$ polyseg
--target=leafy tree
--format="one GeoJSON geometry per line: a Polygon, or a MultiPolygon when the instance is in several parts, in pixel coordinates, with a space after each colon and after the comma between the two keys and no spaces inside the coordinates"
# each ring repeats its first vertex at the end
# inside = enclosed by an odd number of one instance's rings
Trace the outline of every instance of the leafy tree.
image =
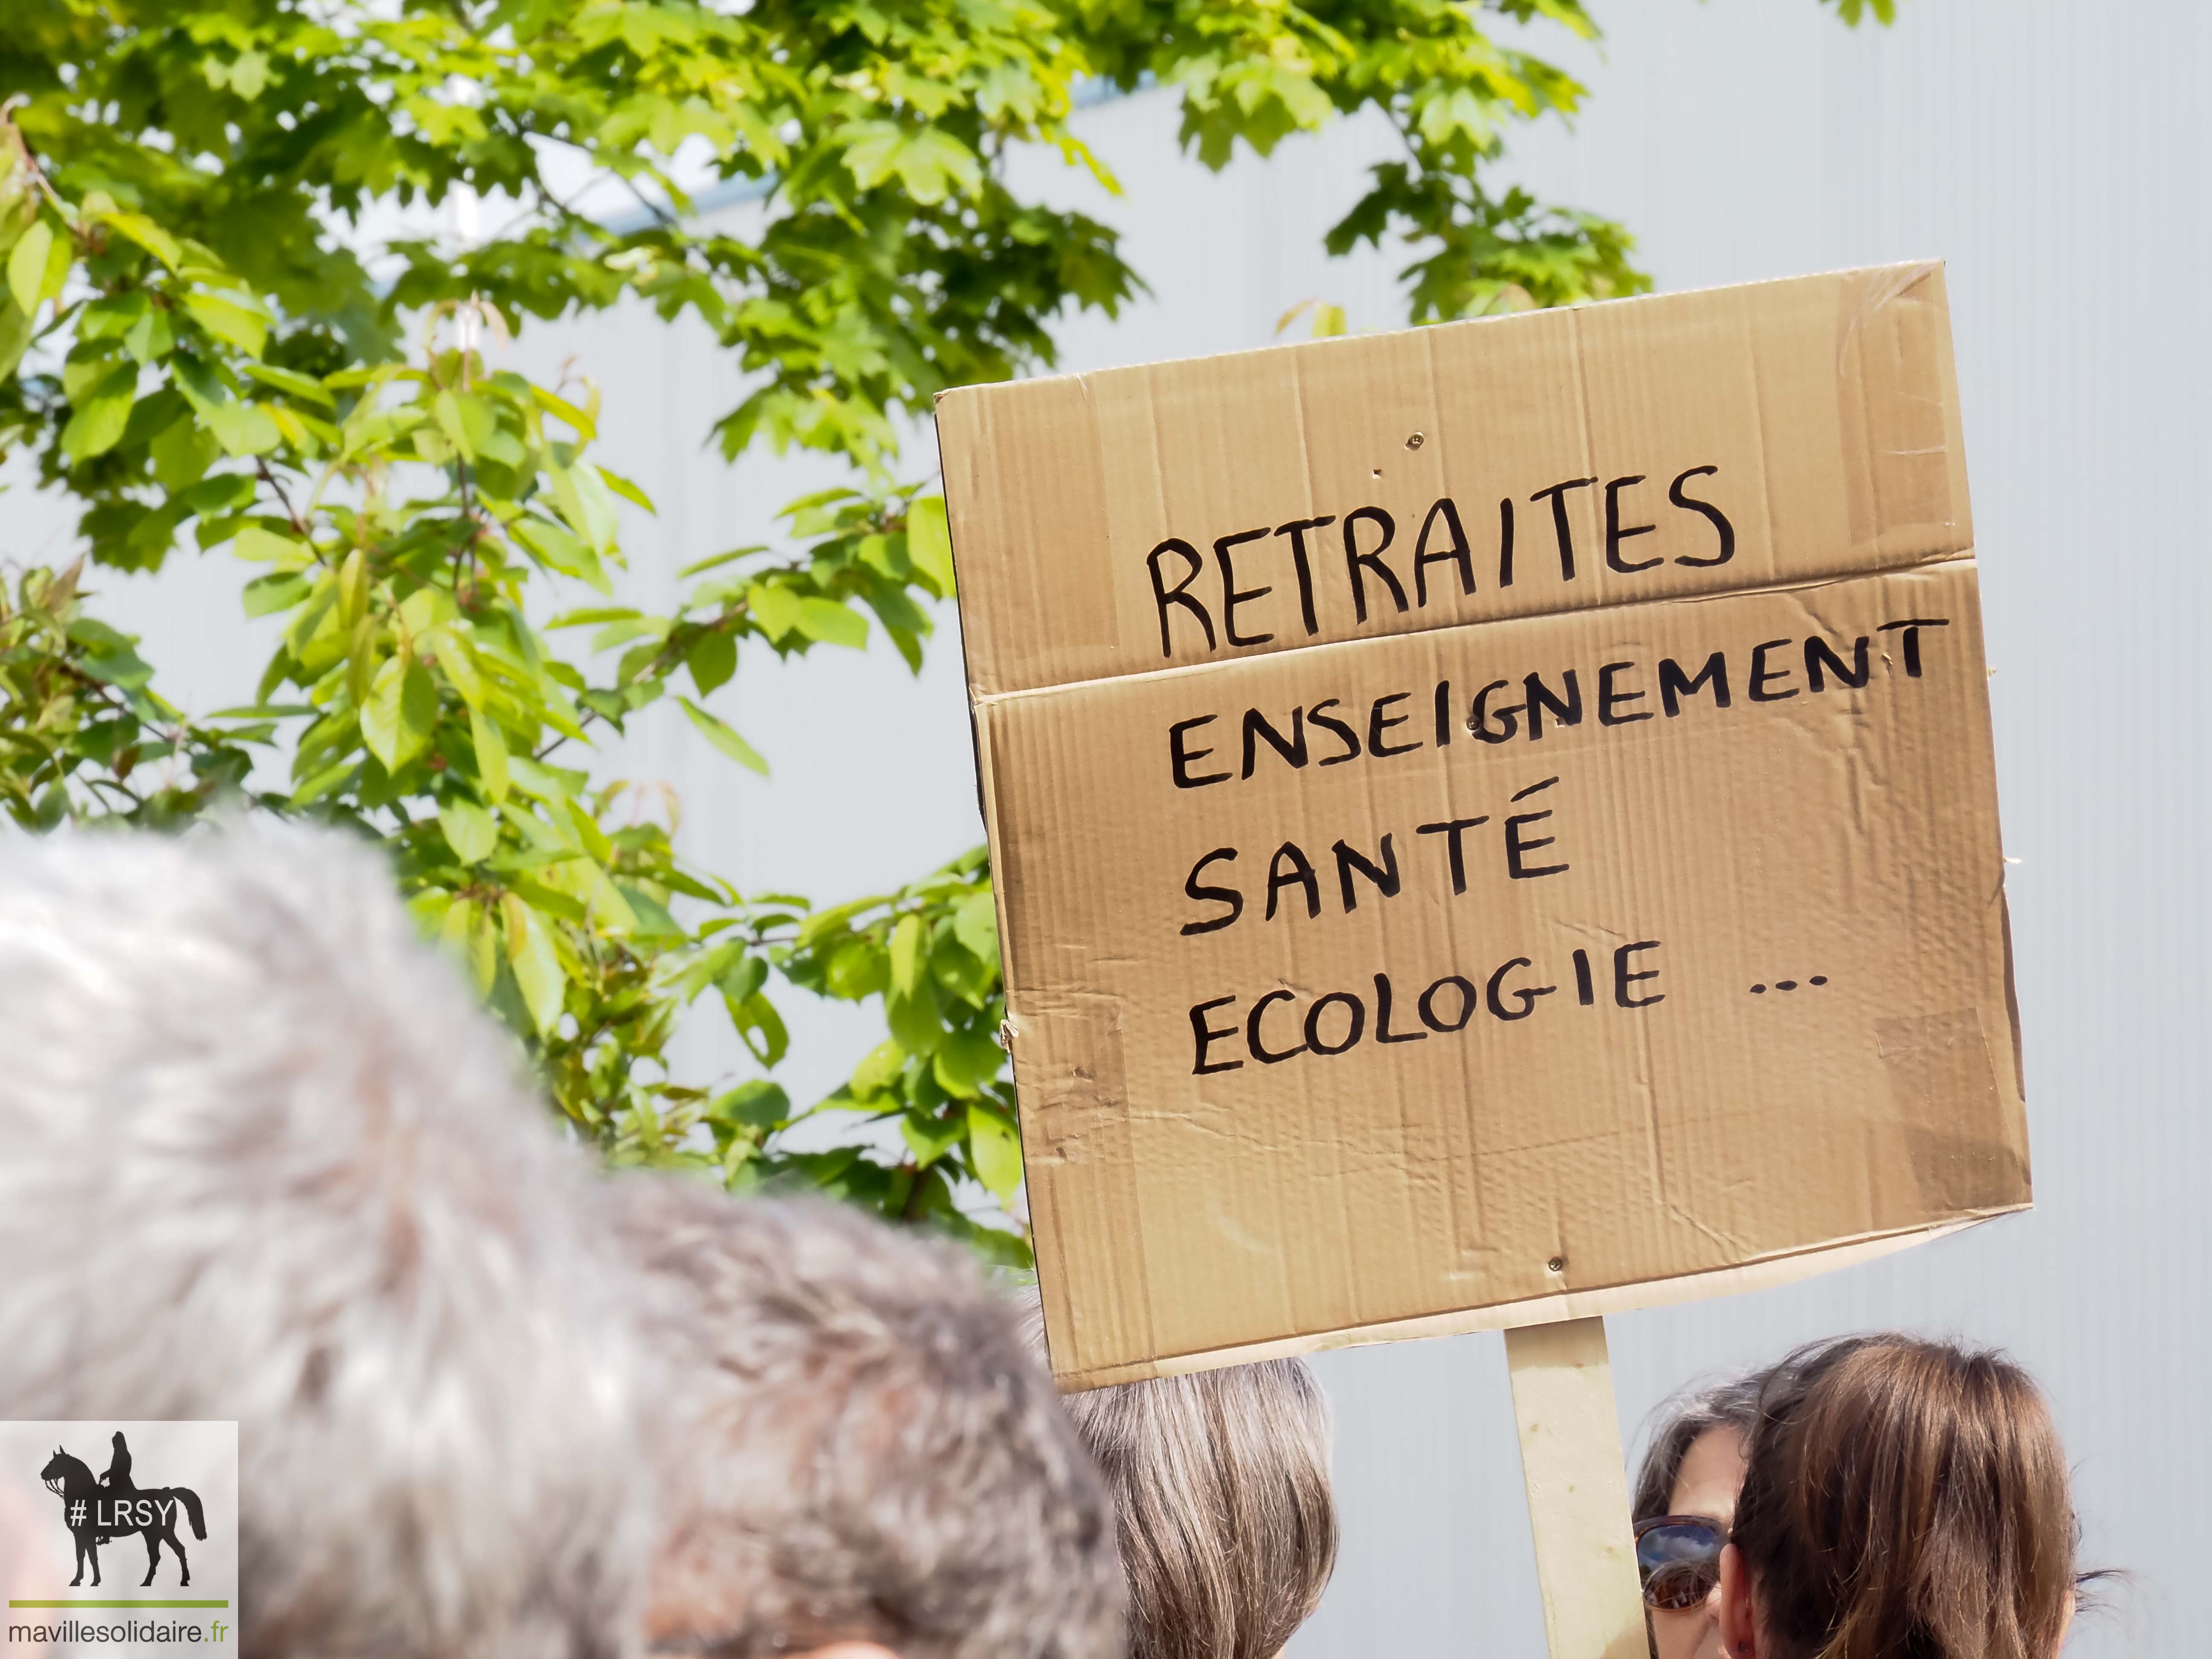
{"type": "MultiPolygon", "coordinates": [[[[535,1054],[561,1111],[620,1161],[711,1163],[731,1184],[792,1179],[959,1230],[1018,1260],[1024,1241],[960,1216],[963,1188],[1011,1199],[1019,1177],[988,872],[981,849],[898,891],[817,910],[802,898],[745,893],[675,855],[672,806],[594,769],[593,742],[640,718],[684,718],[734,763],[764,770],[757,752],[706,706],[750,648],[791,655],[884,634],[916,668],[952,576],[941,501],[898,480],[897,429],[940,389],[1052,364],[1054,322],[1074,308],[1115,310],[1142,287],[1105,225],[1018,195],[1000,163],[1014,147],[1044,145],[1113,184],[1069,124],[1081,83],[1176,88],[1185,146],[1206,167],[1371,108],[1404,140],[1327,243],[1403,241],[1416,321],[1645,289],[1622,227],[1492,183],[1511,124],[1576,109],[1583,90],[1556,65],[1485,32],[1492,17],[1595,35],[1581,0],[1320,0],[1302,9],[1256,0],[15,0],[0,46],[0,441],[82,507],[76,564],[21,571],[0,597],[0,801],[27,829],[86,819],[174,825],[226,800],[348,823],[388,845],[409,902],[535,1054]],[[797,445],[843,457],[854,483],[789,507],[785,547],[738,549],[693,566],[669,615],[611,603],[622,498],[650,513],[641,491],[593,459],[597,393],[489,368],[483,335],[628,301],[703,321],[749,378],[716,429],[724,454],[797,445]],[[285,623],[253,704],[194,720],[161,699],[132,641],[84,611],[85,564],[155,572],[184,544],[246,562],[245,610],[285,623]],[[766,1073],[789,1042],[769,988],[775,982],[884,1006],[888,1037],[828,1101],[797,1106],[765,1076],[718,1091],[671,1074],[665,1048],[681,1018],[711,993],[766,1073]],[[492,204],[504,227],[474,247],[366,240],[362,215],[379,202],[438,204],[462,190],[492,204]],[[897,1124],[904,1153],[790,1152],[783,1132],[824,1109],[897,1124]],[[701,180],[752,182],[761,211],[744,234],[702,221],[686,187],[701,180]],[[638,210],[621,220],[591,210],[567,179],[621,188],[638,210]]],[[[1846,21],[1889,14],[1888,0],[1835,0],[1846,21]]]]}

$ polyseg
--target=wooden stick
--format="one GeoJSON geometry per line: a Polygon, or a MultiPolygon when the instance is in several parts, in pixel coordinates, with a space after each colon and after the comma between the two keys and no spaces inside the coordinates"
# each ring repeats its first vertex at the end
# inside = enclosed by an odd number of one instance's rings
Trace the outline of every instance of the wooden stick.
{"type": "Polygon", "coordinates": [[[1602,1319],[1588,1318],[1506,1330],[1505,1342],[1551,1659],[1647,1659],[1647,1637],[1635,1564],[1630,1506],[1602,1319]]]}

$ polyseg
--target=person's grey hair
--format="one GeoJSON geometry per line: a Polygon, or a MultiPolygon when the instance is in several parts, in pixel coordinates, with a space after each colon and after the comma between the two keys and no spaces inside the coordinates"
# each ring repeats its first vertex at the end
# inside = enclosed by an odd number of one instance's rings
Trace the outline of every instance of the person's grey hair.
{"type": "Polygon", "coordinates": [[[1635,1478],[1632,1518],[1641,1521],[1669,1513],[1673,1492],[1682,1465],[1694,1443],[1705,1433],[1717,1427],[1731,1429],[1747,1443],[1760,1415],[1760,1400],[1771,1370],[1763,1368],[1685,1389],[1654,1409],[1655,1426],[1635,1478]]]}
{"type": "MultiPolygon", "coordinates": [[[[1115,1502],[1120,1548],[1129,1590],[1131,1659],[1272,1659],[1318,1606],[1333,1571],[1339,1540],[1331,1474],[1332,1428],[1326,1395],[1308,1364],[1293,1357],[1113,1385],[1065,1395],[1061,1404],[1101,1469],[1115,1502]]],[[[1043,1348],[1042,1316],[1032,1301],[1024,1319],[1033,1346],[1043,1348]]]]}
{"type": "Polygon", "coordinates": [[[1122,1639],[1122,1594],[1107,1497],[1006,1307],[965,1252],[822,1200],[734,1199],[692,1177],[629,1172],[611,1178],[605,1192],[613,1227],[641,1270],[648,1340],[660,1360],[665,1507],[647,1624],[655,1650],[743,1659],[847,1640],[875,1641],[911,1659],[1116,1659],[1122,1639]]]}
{"type": "Polygon", "coordinates": [[[239,1425],[240,1644],[246,1655],[398,1655],[574,1659],[635,1651],[650,1533],[651,1483],[635,1439],[636,1382],[619,1321],[619,1277],[581,1248],[588,1172],[523,1082],[517,1046],[473,1006],[459,973],[420,942],[380,856],[335,835],[243,828],[181,840],[106,834],[0,847],[0,1418],[235,1419],[239,1425]]]}

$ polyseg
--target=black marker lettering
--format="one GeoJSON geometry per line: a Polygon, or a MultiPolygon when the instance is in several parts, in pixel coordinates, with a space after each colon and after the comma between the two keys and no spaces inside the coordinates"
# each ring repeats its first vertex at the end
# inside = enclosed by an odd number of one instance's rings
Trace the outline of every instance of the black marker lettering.
{"type": "Polygon", "coordinates": [[[1362,751],[1358,735],[1346,723],[1322,711],[1338,705],[1338,699],[1331,698],[1312,706],[1306,711],[1308,719],[1314,725],[1331,732],[1346,745],[1343,752],[1322,758],[1318,763],[1322,767],[1345,763],[1358,757],[1362,751]]]}
{"type": "Polygon", "coordinates": [[[1209,1028],[1205,1016],[1211,1011],[1232,1005],[1237,1000],[1233,996],[1226,996],[1194,1006],[1188,1011],[1195,1043],[1195,1057],[1193,1075],[1206,1075],[1241,1068],[1243,1060],[1207,1063],[1207,1051],[1212,1043],[1237,1035],[1236,1025],[1220,1029],[1209,1028]]]}
{"type": "Polygon", "coordinates": [[[1686,677],[1679,664],[1672,659],[1662,659],[1659,672],[1661,696],[1665,714],[1671,718],[1680,714],[1680,697],[1694,695],[1710,683],[1716,708],[1729,708],[1730,697],[1723,652],[1714,652],[1694,678],[1686,677]]]}
{"type": "Polygon", "coordinates": [[[1213,544],[1223,581],[1223,633],[1231,647],[1246,647],[1268,642],[1275,636],[1271,633],[1243,636],[1237,634],[1234,611],[1239,604],[1262,597],[1273,591],[1271,586],[1248,590],[1237,590],[1230,551],[1232,547],[1263,538],[1271,532],[1263,527],[1218,538],[1213,544]]]}
{"type": "Polygon", "coordinates": [[[1571,669],[1563,672],[1565,701],[1554,696],[1544,685],[1540,674],[1533,672],[1523,681],[1530,740],[1540,740],[1543,735],[1542,710],[1548,708],[1560,726],[1577,726],[1583,719],[1582,700],[1576,672],[1571,669]]]}
{"type": "Polygon", "coordinates": [[[1623,561],[1620,553],[1621,544],[1631,538],[1652,532],[1656,527],[1650,524],[1624,526],[1620,522],[1620,490],[1644,481],[1644,475],[1632,475],[1611,480],[1605,485],[1605,556],[1608,568],[1621,574],[1633,574],[1653,567],[1663,562],[1660,555],[1635,563],[1623,561]]]}
{"type": "Polygon", "coordinates": [[[1320,908],[1317,877],[1304,853],[1294,842],[1285,842],[1271,860],[1268,879],[1267,904],[1263,920],[1273,920],[1276,913],[1279,892],[1285,887],[1296,886],[1304,889],[1309,920],[1318,916],[1320,908]]]}
{"type": "Polygon", "coordinates": [[[1590,962],[1586,950],[1578,948],[1571,952],[1577,982],[1578,1006],[1587,1007],[1594,1006],[1595,1000],[1590,962]]]}
{"type": "Polygon", "coordinates": [[[1468,725],[1472,735],[1486,743],[1496,744],[1511,741],[1517,733],[1517,717],[1522,705],[1511,705],[1492,712],[1486,705],[1491,693],[1506,687],[1510,683],[1499,679],[1486,686],[1476,696],[1468,725]],[[1500,724],[1495,732],[1489,726],[1489,720],[1493,714],[1500,724]]]}
{"type": "Polygon", "coordinates": [[[1300,595],[1301,616],[1306,635],[1312,637],[1318,630],[1309,551],[1304,538],[1305,532],[1323,527],[1335,521],[1333,514],[1314,519],[1291,522],[1277,528],[1275,535],[1291,537],[1293,565],[1300,595]]]}
{"type": "Polygon", "coordinates": [[[1879,626],[1878,631],[1903,630],[1903,655],[1908,678],[1920,678],[1923,671],[1917,632],[1920,629],[1948,626],[1948,618],[1915,617],[1886,623],[1879,626]]]}
{"type": "Polygon", "coordinates": [[[1791,641],[1786,638],[1762,642],[1753,651],[1748,694],[1753,702],[1787,700],[1799,695],[1796,689],[1771,693],[1763,689],[1768,683],[1786,681],[1789,669],[1769,671],[1765,666],[1766,655],[1771,650],[1788,647],[1791,641]]]}
{"type": "Polygon", "coordinates": [[[1304,1031],[1307,1044],[1314,1054],[1330,1056],[1344,1053],[1357,1044],[1364,1032],[1365,1018],[1364,1007],[1357,996],[1349,993],[1337,992],[1329,994],[1316,1000],[1310,1010],[1304,1024],[1304,1031]],[[1322,1013],[1333,1004],[1341,1004],[1350,1011],[1349,1029],[1343,1041],[1334,1046],[1323,1043],[1318,1036],[1322,1013]]]}
{"type": "Polygon", "coordinates": [[[1520,826],[1541,821],[1553,815],[1549,809],[1540,812],[1510,816],[1505,822],[1505,847],[1509,876],[1514,879],[1529,879],[1564,872],[1571,867],[1565,863],[1553,866],[1528,867],[1522,864],[1522,855],[1556,843],[1556,838],[1548,836],[1532,839],[1522,838],[1520,826]]]}
{"type": "Polygon", "coordinates": [[[1629,994],[1630,986],[1637,982],[1658,978],[1658,969],[1629,972],[1629,963],[1632,953],[1660,948],[1658,940],[1646,940],[1622,945],[1614,953],[1615,1001],[1623,1009],[1646,1007],[1663,1000],[1665,994],[1658,993],[1642,998],[1632,998],[1629,994]]]}
{"type": "Polygon", "coordinates": [[[1176,787],[1186,789],[1194,788],[1228,779],[1231,775],[1225,772],[1193,776],[1188,769],[1192,764],[1212,754],[1212,749],[1185,750],[1182,734],[1213,720],[1217,717],[1207,715],[1176,723],[1170,726],[1170,752],[1171,769],[1176,787]]]}
{"type": "Polygon", "coordinates": [[[1443,834],[1447,836],[1448,861],[1453,891],[1455,896],[1464,894],[1467,886],[1464,865],[1462,836],[1465,830],[1489,821],[1486,815],[1419,825],[1416,833],[1422,835],[1443,834]]]}
{"type": "Polygon", "coordinates": [[[1261,710],[1249,708],[1243,717],[1242,743],[1243,748],[1241,776],[1248,780],[1254,775],[1258,740],[1264,740],[1292,769],[1303,769],[1308,763],[1308,749],[1303,710],[1293,707],[1293,732],[1287,741],[1267,720],[1261,710]]]}
{"type": "Polygon", "coordinates": [[[1557,987],[1526,988],[1517,988],[1510,994],[1520,1000],[1519,1012],[1508,1012],[1500,994],[1505,975],[1514,968],[1532,966],[1528,958],[1516,957],[1501,965],[1490,978],[1487,987],[1487,1004],[1492,1014],[1501,1020],[1510,1021],[1527,1018],[1533,1011],[1537,998],[1553,992],[1557,987]]]}
{"type": "Polygon", "coordinates": [[[1615,726],[1650,720],[1655,717],[1650,711],[1626,714],[1616,714],[1615,709],[1644,699],[1646,694],[1641,691],[1617,692],[1613,690],[1615,676],[1623,671],[1633,669],[1636,665],[1632,660],[1605,664],[1599,672],[1598,717],[1601,726],[1615,726]]]}
{"type": "Polygon", "coordinates": [[[1419,1030],[1394,1034],[1389,1028],[1393,999],[1393,988],[1387,974],[1378,973],[1375,976],[1376,1003],[1376,1040],[1380,1043],[1393,1043],[1425,1040],[1429,1033],[1419,1030]]]}
{"type": "Polygon", "coordinates": [[[1385,833],[1379,846],[1382,862],[1379,867],[1340,838],[1333,847],[1338,871],[1343,908],[1348,915],[1357,908],[1357,894],[1352,882],[1355,871],[1368,878],[1385,898],[1396,897],[1401,888],[1401,877],[1391,835],[1385,833]]]}
{"type": "Polygon", "coordinates": [[[1389,514],[1378,507],[1364,507],[1346,515],[1341,533],[1354,599],[1357,622],[1364,623],[1368,620],[1368,605],[1363,571],[1372,571],[1388,587],[1397,611],[1403,614],[1408,608],[1402,586],[1380,556],[1392,544],[1395,525],[1389,514]],[[1381,530],[1381,538],[1373,550],[1363,554],[1358,550],[1357,527],[1363,520],[1374,522],[1381,530]]]}
{"type": "Polygon", "coordinates": [[[1252,1055],[1264,1064],[1276,1064],[1307,1051],[1305,1043],[1283,1051],[1271,1051],[1262,1044],[1261,1024],[1264,1012],[1276,1001],[1295,1001],[1292,992],[1279,988],[1261,997],[1255,1005],[1246,1023],[1246,1038],[1248,1048],[1252,1055]]]}
{"type": "Polygon", "coordinates": [[[1871,672],[1869,657],[1870,637],[1861,635],[1855,641],[1852,664],[1848,669],[1823,638],[1808,636],[1804,642],[1804,662],[1809,690],[1815,695],[1826,690],[1826,674],[1832,672],[1846,688],[1857,689],[1866,686],[1871,672]]]}
{"type": "Polygon", "coordinates": [[[1410,717],[1401,714],[1385,719],[1383,711],[1390,705],[1408,700],[1412,693],[1393,694],[1376,699],[1371,707],[1368,733],[1368,750],[1373,757],[1382,757],[1413,752],[1422,746],[1417,742],[1390,745],[1385,744],[1382,734],[1388,730],[1407,722],[1410,717]]]}
{"type": "Polygon", "coordinates": [[[1418,1003],[1418,1012],[1424,1024],[1439,1034],[1453,1034],[1463,1029],[1480,1004],[1480,997],[1474,985],[1461,975],[1449,975],[1434,982],[1424,992],[1418,1003]],[[1437,1017],[1434,1006],[1437,993],[1448,986],[1455,989],[1462,1000],[1456,1020],[1448,1024],[1437,1017]]]}
{"type": "Polygon", "coordinates": [[[1462,597],[1472,595],[1476,590],[1470,546],[1467,540],[1455,504],[1449,496],[1440,497],[1430,509],[1417,538],[1414,570],[1417,605],[1425,608],[1427,595],[1425,568],[1429,562],[1453,562],[1458,569],[1462,597]],[[1432,553],[1429,548],[1431,534],[1441,517],[1450,536],[1450,547],[1432,553]]]}
{"type": "Polygon", "coordinates": [[[1699,513],[1711,523],[1717,533],[1719,550],[1716,556],[1703,559],[1678,555],[1674,562],[1685,566],[1710,567],[1728,563],[1734,555],[1735,538],[1732,524],[1719,509],[1708,502],[1688,495],[1683,487],[1686,481],[1695,477],[1717,475],[1717,466],[1706,465],[1689,469],[1679,475],[1669,486],[1668,499],[1675,507],[1699,513]]]}
{"type": "Polygon", "coordinates": [[[1208,865],[1217,861],[1235,861],[1239,855],[1236,848],[1221,848],[1206,854],[1194,866],[1186,881],[1185,894],[1196,902],[1221,902],[1230,907],[1226,915],[1183,925],[1180,931],[1186,937],[1216,931],[1233,924],[1241,915],[1244,902],[1241,891],[1234,888],[1202,885],[1198,879],[1208,865]]]}
{"type": "Polygon", "coordinates": [[[1203,569],[1203,560],[1189,544],[1178,538],[1169,538],[1156,546],[1147,556],[1147,567],[1158,613],[1164,657],[1171,658],[1173,653],[1170,625],[1170,605],[1179,605],[1198,617],[1204,632],[1208,651],[1217,648],[1212,621],[1201,601],[1185,592],[1203,569]],[[1172,550],[1185,559],[1188,568],[1181,581],[1171,589],[1164,585],[1160,567],[1161,556],[1172,550]]]}
{"type": "Polygon", "coordinates": [[[1572,580],[1576,574],[1571,528],[1565,498],[1565,491],[1591,485],[1597,482],[1594,477],[1565,481],[1534,493],[1529,499],[1534,502],[1550,499],[1554,530],[1560,559],[1562,580],[1572,580]]]}

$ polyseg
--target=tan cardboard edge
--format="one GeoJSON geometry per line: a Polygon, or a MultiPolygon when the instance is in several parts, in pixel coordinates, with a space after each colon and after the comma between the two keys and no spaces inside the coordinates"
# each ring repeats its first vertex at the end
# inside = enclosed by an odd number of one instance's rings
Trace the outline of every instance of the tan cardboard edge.
{"type": "Polygon", "coordinates": [[[1940,1225],[1851,1241],[1699,1273],[1557,1295],[1270,1341],[1219,1348],[1083,1373],[1055,1373],[1060,1392],[1079,1392],[1099,1387],[1384,1342],[1462,1334],[1609,1315],[1770,1288],[1873,1261],[2033,1206],[2025,1204],[1940,1225]]]}
{"type": "MultiPolygon", "coordinates": [[[[933,395],[933,410],[951,397],[1003,395],[1011,388],[1056,380],[1086,380],[1131,369],[1146,369],[1179,362],[1237,359],[1265,352],[1321,349],[1400,334],[1416,334],[1433,326],[1506,322],[1529,314],[1524,311],[1454,319],[1449,325],[1434,324],[1300,340],[1281,341],[1224,352],[1206,352],[1103,368],[977,383],[941,390],[933,395]]],[[[1843,266],[1724,285],[1732,289],[1752,289],[1858,276],[1878,271],[1906,272],[1914,283],[1934,272],[1948,272],[1948,259],[1937,257],[1843,266]]],[[[1577,302],[1546,310],[1572,313],[1599,307],[1638,307],[1703,290],[1680,289],[1577,302]]]]}
{"type": "Polygon", "coordinates": [[[1220,659],[990,692],[969,691],[971,713],[1091,686],[1134,685],[1210,673],[1261,660],[1287,660],[1318,653],[1338,653],[1419,639],[1430,634],[1506,628],[1571,617],[1603,617],[1652,607],[1702,605],[1744,598],[1812,591],[1848,583],[1900,575],[1961,562],[1978,563],[1978,550],[1971,546],[1922,559],[1911,565],[1811,574],[1779,581],[1704,592],[1654,596],[1593,607],[1570,606],[1507,617],[1462,621],[1397,634],[1320,641],[1256,657],[1220,659]]]}

